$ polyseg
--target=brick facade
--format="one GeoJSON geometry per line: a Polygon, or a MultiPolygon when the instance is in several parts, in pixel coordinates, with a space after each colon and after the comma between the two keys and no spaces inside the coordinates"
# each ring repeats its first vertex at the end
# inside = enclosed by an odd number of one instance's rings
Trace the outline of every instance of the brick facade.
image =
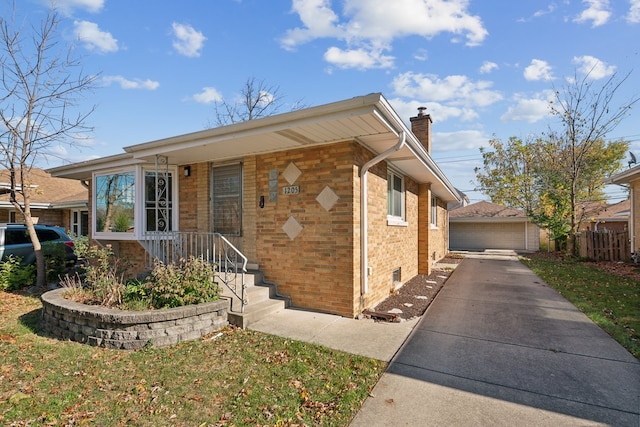
{"type": "Polygon", "coordinates": [[[448,212],[446,203],[439,199],[436,199],[437,218],[434,225],[431,225],[431,216],[429,219],[430,234],[429,235],[428,249],[430,254],[430,262],[433,263],[445,257],[448,251],[448,243],[449,227],[448,212]]]}
{"type": "MultiPolygon", "coordinates": [[[[266,280],[277,283],[279,292],[290,296],[294,306],[351,317],[359,315],[364,309],[373,307],[387,297],[393,289],[420,273],[429,274],[433,251],[443,256],[446,249],[446,208],[439,206],[438,228],[430,227],[431,193],[428,184],[419,184],[405,177],[405,222],[399,224],[389,223],[387,215],[387,164],[383,160],[369,170],[367,202],[368,222],[368,292],[361,296],[360,257],[360,167],[373,158],[373,154],[353,140],[329,145],[253,156],[243,158],[243,233],[240,249],[264,272],[266,280]],[[338,199],[328,210],[317,199],[327,187],[338,199]],[[300,233],[290,238],[283,227],[291,217],[302,227],[300,233]],[[285,171],[291,164],[300,171],[295,182],[287,182],[285,171]],[[295,186],[300,189],[298,194],[283,194],[283,187],[295,186]],[[394,283],[394,272],[398,268],[400,275],[399,283],[394,283]],[[259,203],[262,195],[265,202],[262,208],[259,203]],[[274,194],[274,177],[278,177],[274,194]]],[[[189,164],[191,172],[188,177],[182,173],[184,165],[178,167],[180,231],[210,231],[211,217],[211,163],[189,164]]],[[[145,269],[145,251],[137,241],[113,241],[114,251],[133,265],[137,273],[145,269]]]]}

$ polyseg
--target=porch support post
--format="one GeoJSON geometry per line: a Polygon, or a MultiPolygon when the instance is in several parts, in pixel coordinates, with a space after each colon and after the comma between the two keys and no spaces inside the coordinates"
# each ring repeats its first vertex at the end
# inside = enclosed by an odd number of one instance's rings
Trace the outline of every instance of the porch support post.
{"type": "Polygon", "coordinates": [[[169,205],[168,201],[169,183],[169,168],[167,156],[157,155],[155,157],[155,212],[155,231],[169,231],[169,205]]]}

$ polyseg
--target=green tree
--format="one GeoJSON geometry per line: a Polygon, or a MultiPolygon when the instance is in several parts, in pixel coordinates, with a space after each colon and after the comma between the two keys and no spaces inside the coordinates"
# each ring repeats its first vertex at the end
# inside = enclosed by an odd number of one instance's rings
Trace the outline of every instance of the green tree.
{"type": "Polygon", "coordinates": [[[524,142],[520,139],[512,137],[505,143],[496,137],[489,141],[490,149],[481,148],[484,167],[475,169],[476,177],[482,191],[490,197],[493,202],[522,209],[541,227],[549,229],[551,236],[559,246],[564,246],[565,242],[569,244],[568,250],[573,251],[570,236],[575,235],[585,212],[585,203],[605,202],[604,185],[605,178],[618,171],[621,167],[628,145],[625,141],[606,142],[601,139],[589,144],[588,152],[582,154],[582,164],[578,167],[575,163],[575,147],[555,135],[547,135],[546,139],[538,138],[524,142]]]}

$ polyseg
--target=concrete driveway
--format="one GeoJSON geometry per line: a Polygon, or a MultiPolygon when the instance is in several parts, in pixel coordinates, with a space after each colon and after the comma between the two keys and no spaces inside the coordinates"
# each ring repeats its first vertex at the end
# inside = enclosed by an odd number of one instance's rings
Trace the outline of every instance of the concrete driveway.
{"type": "Polygon", "coordinates": [[[367,426],[582,426],[589,425],[640,426],[640,362],[514,257],[504,253],[492,254],[471,254],[462,261],[406,341],[352,423],[352,427],[367,426]]]}

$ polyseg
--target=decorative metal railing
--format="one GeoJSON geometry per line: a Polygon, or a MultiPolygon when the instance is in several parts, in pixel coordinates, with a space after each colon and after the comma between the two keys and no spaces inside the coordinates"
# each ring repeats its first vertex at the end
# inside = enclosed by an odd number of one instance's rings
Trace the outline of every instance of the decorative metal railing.
{"type": "Polygon", "coordinates": [[[147,264],[150,268],[157,260],[165,264],[173,264],[182,259],[187,259],[191,257],[197,257],[215,265],[216,279],[224,284],[231,293],[240,300],[242,313],[247,302],[246,295],[245,274],[247,270],[247,258],[226,237],[219,233],[203,232],[159,231],[145,232],[141,242],[147,251],[147,264]]]}

